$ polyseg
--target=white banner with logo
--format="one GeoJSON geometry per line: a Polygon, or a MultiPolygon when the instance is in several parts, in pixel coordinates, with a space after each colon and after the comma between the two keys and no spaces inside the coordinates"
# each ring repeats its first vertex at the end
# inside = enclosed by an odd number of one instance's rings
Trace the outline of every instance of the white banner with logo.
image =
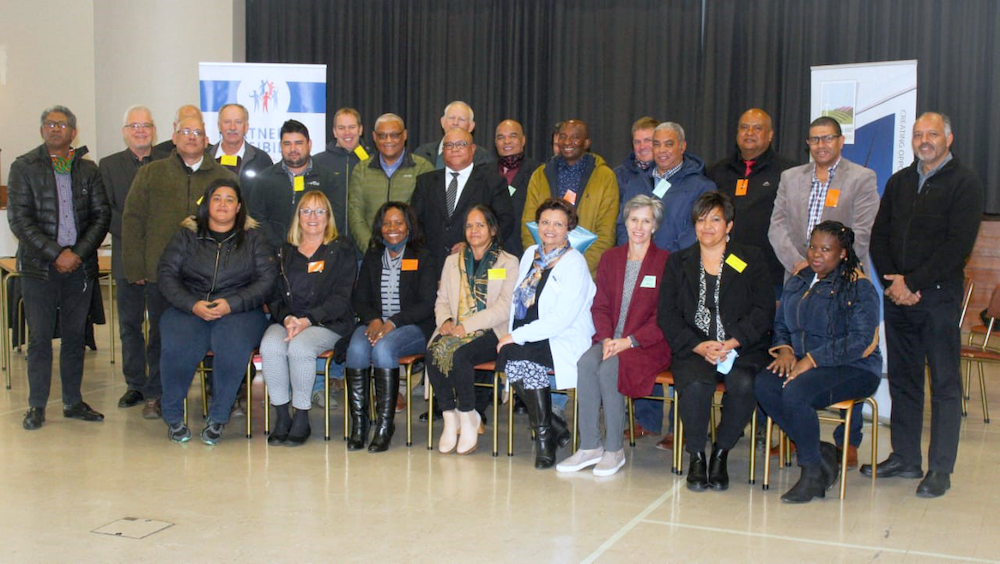
{"type": "MultiPolygon", "coordinates": [[[[879,194],[883,193],[887,181],[892,174],[910,165],[913,160],[911,140],[912,124],[916,116],[917,60],[905,60],[812,67],[810,120],[825,116],[834,117],[840,124],[846,140],[842,153],[845,158],[876,171],[879,194]]],[[[875,398],[879,405],[880,419],[888,420],[891,407],[887,382],[884,378],[875,398]]],[[[885,371],[886,353],[883,327],[880,331],[880,346],[885,371]]],[[[875,276],[871,279],[882,292],[875,276]]],[[[866,268],[870,270],[870,261],[865,258],[866,268]]]]}
{"type": "Polygon", "coordinates": [[[219,108],[228,103],[240,103],[249,111],[249,127],[246,138],[250,144],[268,153],[274,162],[280,162],[280,129],[285,120],[294,119],[301,122],[308,128],[314,153],[324,151],[326,143],[326,65],[234,63],[199,63],[200,102],[210,143],[218,143],[220,136],[217,126],[219,108]]]}

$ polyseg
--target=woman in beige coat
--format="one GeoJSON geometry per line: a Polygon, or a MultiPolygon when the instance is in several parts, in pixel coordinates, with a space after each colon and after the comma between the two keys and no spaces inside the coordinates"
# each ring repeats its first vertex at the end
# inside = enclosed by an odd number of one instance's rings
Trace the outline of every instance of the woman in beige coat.
{"type": "Polygon", "coordinates": [[[481,418],[475,407],[474,381],[476,364],[496,360],[498,340],[507,334],[511,299],[517,279],[518,259],[501,249],[496,214],[486,205],[475,205],[466,215],[465,244],[462,250],[448,256],[443,267],[435,307],[436,330],[427,347],[427,373],[443,415],[443,428],[439,442],[439,452],[446,454],[456,451],[460,454],[469,454],[476,449],[481,418]]]}

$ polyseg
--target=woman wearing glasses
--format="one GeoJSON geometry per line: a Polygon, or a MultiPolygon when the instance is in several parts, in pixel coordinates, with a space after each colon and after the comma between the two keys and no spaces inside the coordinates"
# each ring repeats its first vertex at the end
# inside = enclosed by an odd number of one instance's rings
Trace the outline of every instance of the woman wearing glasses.
{"type": "Polygon", "coordinates": [[[330,201],[321,191],[310,191],[302,197],[293,216],[287,238],[277,252],[279,275],[275,290],[269,303],[272,323],[265,332],[260,346],[264,376],[276,415],[275,427],[268,439],[268,444],[295,446],[303,444],[311,433],[308,417],[318,355],[330,349],[351,330],[353,319],[350,298],[356,271],[353,246],[348,238],[339,234],[330,201]],[[296,411],[290,417],[289,402],[296,411]]]}

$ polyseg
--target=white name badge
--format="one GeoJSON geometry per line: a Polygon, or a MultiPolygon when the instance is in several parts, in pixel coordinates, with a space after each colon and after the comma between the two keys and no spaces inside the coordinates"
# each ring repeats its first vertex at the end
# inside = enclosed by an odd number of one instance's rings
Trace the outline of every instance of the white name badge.
{"type": "Polygon", "coordinates": [[[671,186],[670,182],[664,179],[659,179],[652,193],[658,198],[662,199],[663,195],[668,191],[671,186]]]}
{"type": "Polygon", "coordinates": [[[640,284],[640,288],[656,288],[656,275],[646,275],[643,279],[640,284]]]}
{"type": "Polygon", "coordinates": [[[516,188],[513,186],[509,185],[508,188],[510,197],[511,196],[513,196],[516,191],[516,188]]]}

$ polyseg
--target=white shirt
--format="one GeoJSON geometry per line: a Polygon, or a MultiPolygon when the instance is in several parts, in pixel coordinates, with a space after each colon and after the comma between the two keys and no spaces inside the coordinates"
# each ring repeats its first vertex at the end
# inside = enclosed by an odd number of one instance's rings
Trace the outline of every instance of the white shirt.
{"type": "MultiPolygon", "coordinates": [[[[444,187],[447,194],[447,188],[451,181],[455,172],[459,173],[458,179],[458,185],[455,202],[456,208],[465,186],[471,174],[471,172],[474,166],[474,163],[470,163],[467,167],[461,170],[454,170],[446,166],[445,169],[445,183],[444,187]]],[[[448,210],[449,214],[455,210],[448,210]]]]}
{"type": "MultiPolygon", "coordinates": [[[[241,159],[245,159],[246,140],[241,143],[240,149],[234,154],[241,159]]],[[[214,155],[214,159],[218,159],[222,156],[226,154],[223,149],[221,140],[218,145],[214,155]]]]}
{"type": "Polygon", "coordinates": [[[200,167],[204,161],[204,156],[202,156],[197,163],[196,163],[192,165],[186,165],[194,172],[199,171],[200,167]]]}

